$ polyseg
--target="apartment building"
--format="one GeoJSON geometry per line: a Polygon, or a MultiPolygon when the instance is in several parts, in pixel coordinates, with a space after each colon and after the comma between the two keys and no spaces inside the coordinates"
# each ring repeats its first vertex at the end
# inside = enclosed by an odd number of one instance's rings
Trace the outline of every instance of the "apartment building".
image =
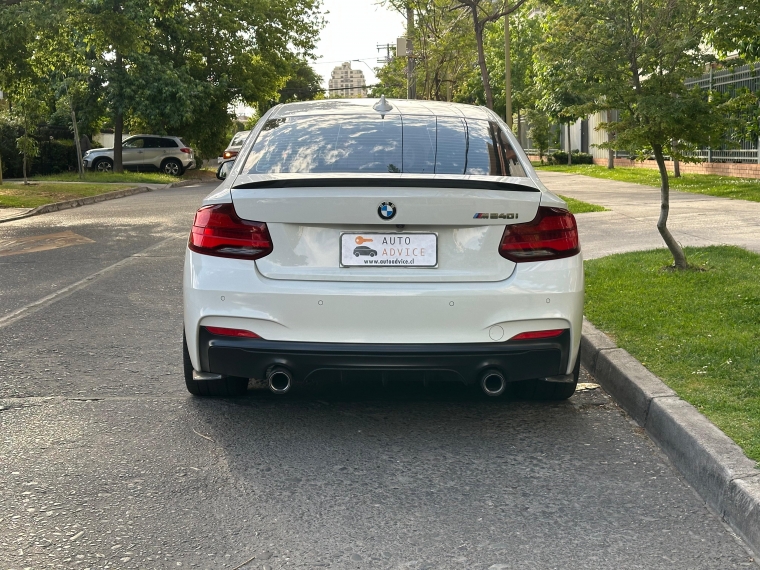
{"type": "Polygon", "coordinates": [[[345,62],[339,66],[334,68],[329,79],[329,96],[332,98],[359,98],[367,96],[367,91],[365,78],[362,70],[352,70],[350,62],[345,62]]]}

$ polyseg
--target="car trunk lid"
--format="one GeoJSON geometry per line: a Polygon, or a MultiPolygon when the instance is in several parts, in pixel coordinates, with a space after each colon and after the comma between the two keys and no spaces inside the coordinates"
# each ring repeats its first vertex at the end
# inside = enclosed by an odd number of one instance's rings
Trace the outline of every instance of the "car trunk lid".
{"type": "Polygon", "coordinates": [[[261,175],[239,177],[231,193],[236,212],[243,219],[266,222],[275,248],[270,255],[256,261],[258,270],[266,277],[274,279],[328,281],[432,282],[462,282],[499,281],[509,278],[514,269],[514,263],[500,256],[498,250],[505,225],[530,221],[536,214],[542,196],[534,182],[526,178],[474,176],[346,175],[261,175]],[[404,237],[413,234],[424,234],[438,247],[435,267],[375,264],[366,248],[374,248],[378,259],[387,251],[376,249],[395,236],[404,237]],[[347,267],[342,263],[341,247],[345,248],[350,240],[356,239],[359,266],[347,267]],[[380,210],[383,204],[396,208],[392,219],[383,219],[380,210]]]}

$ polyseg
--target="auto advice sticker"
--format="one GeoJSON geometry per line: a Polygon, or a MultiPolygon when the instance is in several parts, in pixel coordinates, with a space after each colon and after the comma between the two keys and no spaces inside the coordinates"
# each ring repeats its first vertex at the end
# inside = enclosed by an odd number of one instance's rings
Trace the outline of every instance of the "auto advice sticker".
{"type": "Polygon", "coordinates": [[[425,267],[429,268],[437,266],[437,235],[433,233],[343,233],[341,237],[341,267],[425,267]]]}

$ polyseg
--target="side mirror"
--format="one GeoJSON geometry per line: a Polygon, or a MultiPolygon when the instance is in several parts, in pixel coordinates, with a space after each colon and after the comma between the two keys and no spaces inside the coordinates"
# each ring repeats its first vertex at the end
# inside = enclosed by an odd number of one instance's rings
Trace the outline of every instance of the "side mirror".
{"type": "Polygon", "coordinates": [[[217,169],[216,178],[222,181],[226,179],[231,171],[233,165],[235,161],[234,159],[232,160],[228,160],[221,163],[217,169]]]}

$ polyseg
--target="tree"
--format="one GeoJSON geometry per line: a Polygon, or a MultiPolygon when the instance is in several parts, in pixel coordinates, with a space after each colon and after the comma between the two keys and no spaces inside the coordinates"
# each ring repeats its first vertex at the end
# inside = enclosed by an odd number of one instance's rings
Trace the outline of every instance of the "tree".
{"type": "MultiPolygon", "coordinates": [[[[546,60],[557,62],[560,78],[576,77],[584,86],[588,101],[584,110],[619,110],[619,119],[614,125],[615,145],[643,158],[653,155],[657,163],[661,181],[661,208],[657,228],[673,256],[675,268],[682,269],[689,267],[685,255],[667,227],[669,208],[669,180],[664,158],[666,154],[681,160],[692,160],[683,153],[692,145],[707,145],[721,138],[725,128],[724,109],[700,89],[686,89],[684,79],[699,74],[710,57],[705,43],[715,23],[716,14],[705,10],[703,0],[635,0],[623,3],[613,0],[559,0],[552,9],[548,40],[542,49],[546,60]]],[[[607,147],[613,144],[609,141],[599,146],[607,147]]],[[[613,127],[603,123],[600,128],[613,127]]]]}
{"type": "MultiPolygon", "coordinates": [[[[519,134],[520,123],[519,118],[526,110],[535,108],[537,95],[536,84],[536,74],[533,53],[537,46],[543,42],[543,16],[541,12],[533,12],[529,10],[538,4],[534,1],[529,1],[523,8],[510,16],[510,44],[511,66],[512,112],[518,115],[517,129],[519,134]]],[[[486,27],[485,34],[485,42],[486,62],[489,69],[500,71],[491,75],[499,79],[500,84],[504,86],[505,54],[504,27],[501,22],[496,22],[486,27]]],[[[504,117],[506,111],[505,90],[499,89],[494,92],[494,111],[504,117]]]]}
{"type": "Polygon", "coordinates": [[[138,128],[159,134],[174,134],[185,137],[202,156],[214,156],[226,144],[231,104],[242,101],[249,104],[277,98],[294,68],[294,62],[309,57],[322,22],[319,0],[250,0],[243,2],[220,0],[51,0],[23,0],[12,6],[0,6],[0,27],[13,41],[0,37],[0,86],[7,87],[17,77],[34,77],[45,85],[58,75],[73,80],[72,61],[87,71],[79,80],[85,87],[70,102],[87,104],[84,114],[88,126],[98,122],[105,111],[115,131],[114,168],[121,169],[121,135],[124,128],[138,128]],[[31,62],[50,61],[56,56],[53,46],[63,54],[77,57],[52,69],[35,69],[31,62]],[[48,25],[49,19],[66,25],[48,25]],[[93,112],[100,114],[95,122],[93,112]]]}
{"type": "Polygon", "coordinates": [[[485,93],[486,103],[489,109],[494,109],[494,99],[492,91],[486,62],[484,46],[484,30],[489,23],[494,22],[514,12],[528,0],[515,0],[510,7],[510,0],[455,0],[455,7],[467,11],[471,16],[477,49],[478,63],[485,93]]]}
{"type": "Polygon", "coordinates": [[[407,94],[406,75],[404,58],[398,57],[394,57],[383,66],[376,69],[377,80],[377,84],[369,89],[368,97],[377,98],[384,94],[387,98],[405,98],[407,94]]]}
{"type": "MultiPolygon", "coordinates": [[[[461,86],[467,82],[473,71],[472,53],[476,48],[466,13],[456,8],[456,0],[383,0],[384,5],[406,16],[408,6],[413,12],[415,20],[414,33],[411,38],[415,60],[415,80],[418,96],[423,99],[438,100],[453,100],[461,86]]],[[[405,98],[407,81],[406,68],[407,59],[403,57],[395,57],[380,70],[378,77],[381,85],[379,89],[373,90],[373,94],[405,98]]]]}
{"type": "Polygon", "coordinates": [[[45,107],[41,97],[39,88],[30,81],[23,81],[15,84],[11,95],[15,103],[11,112],[18,120],[23,130],[23,135],[16,140],[18,150],[23,157],[23,171],[24,185],[29,184],[27,177],[30,165],[30,159],[37,156],[39,152],[39,146],[33,135],[36,133],[40,120],[44,113],[45,107]]]}
{"type": "Polygon", "coordinates": [[[540,70],[537,80],[540,96],[537,105],[550,118],[561,126],[566,125],[567,164],[572,165],[572,154],[570,130],[572,124],[589,113],[590,109],[590,96],[585,84],[558,62],[549,60],[540,70]]]}
{"type": "Polygon", "coordinates": [[[533,109],[529,109],[526,114],[529,126],[528,134],[534,146],[539,152],[539,157],[542,164],[544,155],[548,152],[550,142],[551,128],[547,115],[540,111],[533,109]]]}
{"type": "Polygon", "coordinates": [[[737,52],[748,61],[753,62],[760,59],[760,15],[760,0],[705,0],[705,10],[714,14],[715,21],[708,33],[708,39],[716,50],[724,55],[737,52]]]}
{"type": "Polygon", "coordinates": [[[275,105],[299,101],[307,101],[316,99],[324,94],[321,77],[309,64],[307,60],[299,58],[291,62],[287,79],[283,87],[279,89],[276,97],[257,102],[256,107],[259,116],[264,114],[268,110],[275,105]]]}

